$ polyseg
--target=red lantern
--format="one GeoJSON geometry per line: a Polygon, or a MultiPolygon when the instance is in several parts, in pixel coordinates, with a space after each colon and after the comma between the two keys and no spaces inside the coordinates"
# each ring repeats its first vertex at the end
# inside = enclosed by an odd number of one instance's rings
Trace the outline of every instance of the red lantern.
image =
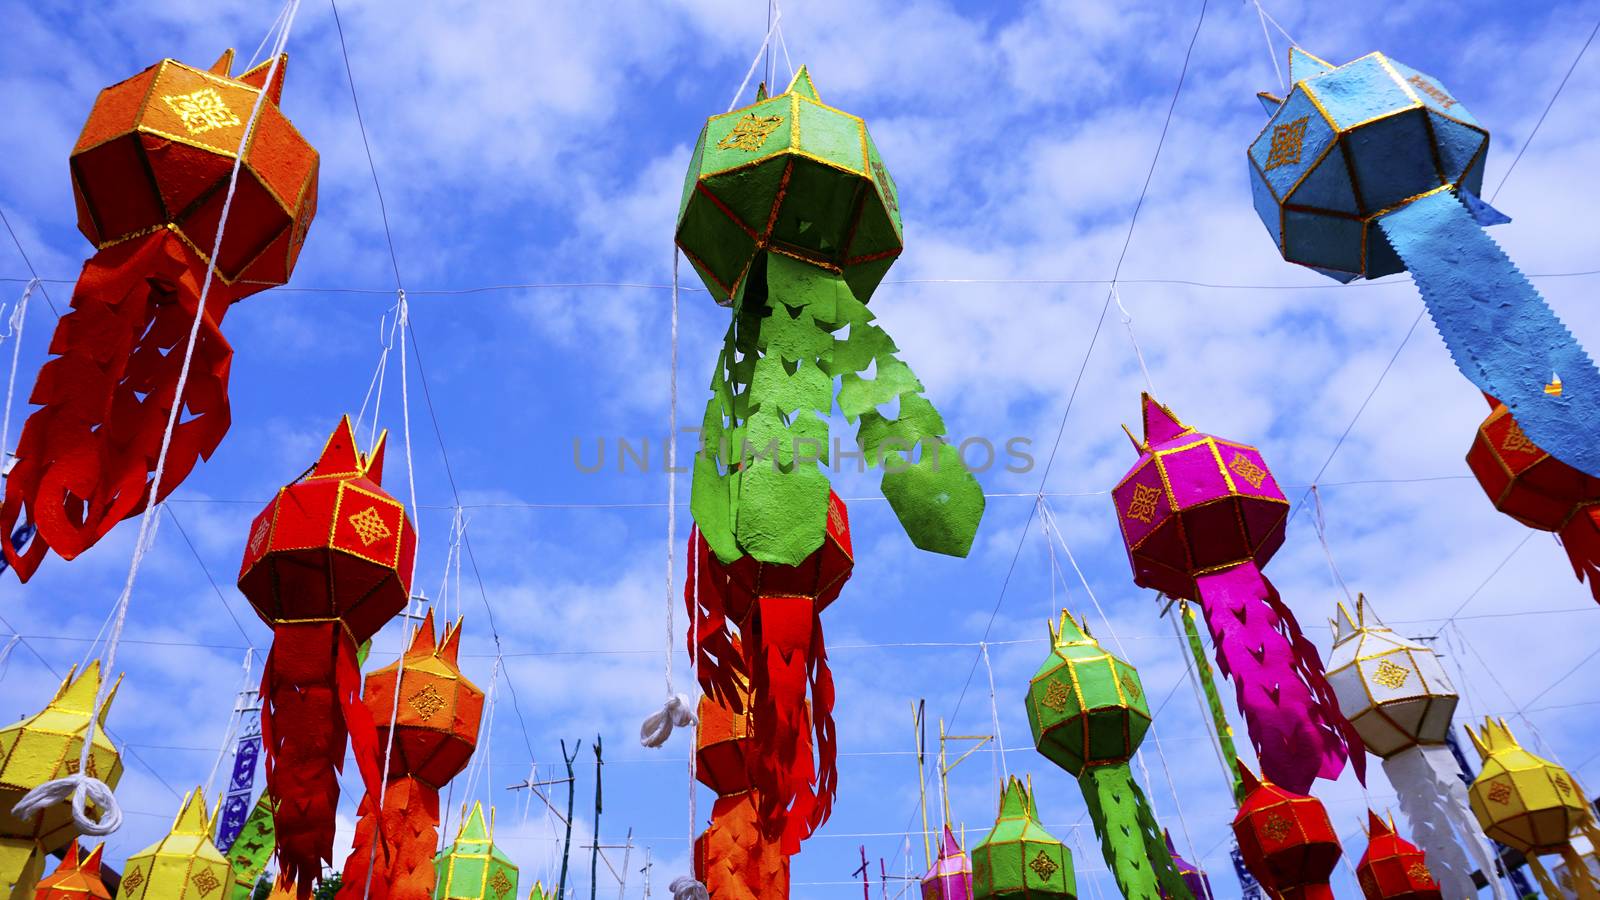
{"type": "Polygon", "coordinates": [[[1529,527],[1557,533],[1579,580],[1588,582],[1593,597],[1600,603],[1600,480],[1571,467],[1542,450],[1526,436],[1503,404],[1486,395],[1492,411],[1479,427],[1467,456],[1469,467],[1497,509],[1529,527]]]}
{"type": "Polygon", "coordinates": [[[745,672],[750,681],[750,719],[754,742],[749,754],[749,774],[760,804],[761,819],[770,834],[781,829],[783,854],[797,853],[801,842],[829,817],[837,780],[837,751],[832,712],[834,696],[819,613],[837,598],[854,565],[846,506],[830,491],[826,533],[822,545],[797,566],[770,564],[745,556],[728,565],[720,562],[700,535],[691,536],[691,554],[698,554],[698,573],[686,583],[686,601],[698,626],[690,636],[692,652],[698,651],[701,687],[736,711],[745,709],[736,684],[745,672]],[[730,623],[743,635],[743,650],[732,637],[730,623]]]}
{"type": "Polygon", "coordinates": [[[436,644],[431,609],[402,660],[366,676],[363,702],[376,723],[379,747],[390,747],[390,719],[395,721],[388,780],[379,817],[376,795],[370,793],[361,801],[354,845],[346,863],[339,898],[351,900],[432,900],[435,884],[434,858],[438,842],[439,790],[466,767],[476,746],[485,694],[461,673],[458,661],[461,622],[446,628],[443,640],[436,644]],[[396,686],[402,696],[396,704],[396,686]]]}
{"type": "Polygon", "coordinates": [[[1427,867],[1423,852],[1395,832],[1392,823],[1388,823],[1369,810],[1369,844],[1357,867],[1358,880],[1366,900],[1441,900],[1441,891],[1427,867]]]}
{"type": "Polygon", "coordinates": [[[1334,900],[1328,881],[1343,851],[1323,804],[1313,797],[1290,792],[1254,774],[1241,763],[1239,767],[1245,795],[1232,825],[1246,867],[1277,900],[1334,900]]]}
{"type": "Polygon", "coordinates": [[[274,628],[274,641],[264,668],[261,695],[268,790],[278,802],[275,817],[278,859],[283,879],[306,896],[331,856],[346,733],[369,794],[377,795],[381,776],[380,748],[373,717],[361,701],[356,649],[408,604],[416,537],[402,504],[383,491],[381,481],[385,438],[381,436],[370,455],[359,454],[348,416],[333,433],[316,464],[298,480],[284,488],[253,522],[237,585],[263,619],[274,628]]]}
{"type": "Polygon", "coordinates": [[[29,579],[50,549],[70,560],[94,544],[118,522],[141,511],[152,495],[159,501],[180,484],[200,458],[209,458],[230,426],[227,389],[231,349],[219,324],[231,303],[289,278],[316,210],[318,154],[279,110],[286,61],[280,56],[271,85],[266,83],[272,61],[231,78],[231,49],[208,71],[167,59],[101,92],[70,158],[80,231],[97,247],[75,286],[70,312],[60,319],[29,400],[40,405],[23,427],[0,513],[0,548],[22,581],[29,579]],[[206,277],[237,152],[259,98],[261,102],[245,152],[192,356],[191,366],[160,486],[150,485],[206,277]],[[13,546],[9,536],[23,515],[38,528],[27,546],[13,546]]]}

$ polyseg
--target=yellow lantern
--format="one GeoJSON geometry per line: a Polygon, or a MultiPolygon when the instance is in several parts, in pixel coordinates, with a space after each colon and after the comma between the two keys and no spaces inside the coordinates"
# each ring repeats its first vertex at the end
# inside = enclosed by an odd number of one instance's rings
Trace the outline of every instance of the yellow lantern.
{"type": "Polygon", "coordinates": [[[221,807],[220,800],[208,815],[201,788],[186,795],[171,832],[157,843],[129,858],[120,886],[119,897],[123,900],[206,900],[232,882],[229,862],[216,847],[211,839],[221,807]]]}
{"type": "Polygon", "coordinates": [[[1582,900],[1600,900],[1600,888],[1571,843],[1571,835],[1580,831],[1596,846],[1600,846],[1600,834],[1581,789],[1566,770],[1521,748],[1503,720],[1486,719],[1481,733],[1466,729],[1483,762],[1482,770],[1469,789],[1471,807],[1487,835],[1523,853],[1547,897],[1558,897],[1562,893],[1538,859],[1541,854],[1559,854],[1574,877],[1574,887],[1582,900]]]}
{"type": "MultiPolygon", "coordinates": [[[[76,666],[70,671],[47,706],[37,714],[0,729],[0,890],[10,887],[16,896],[30,897],[42,872],[45,854],[61,850],[78,837],[68,804],[54,804],[24,821],[10,811],[26,792],[44,783],[78,772],[83,742],[101,684],[98,660],[78,674],[76,666]]],[[[101,710],[89,753],[88,774],[115,788],[123,771],[120,756],[104,733],[105,719],[118,688],[114,684],[101,710]]],[[[98,814],[91,803],[88,810],[98,814]]]]}

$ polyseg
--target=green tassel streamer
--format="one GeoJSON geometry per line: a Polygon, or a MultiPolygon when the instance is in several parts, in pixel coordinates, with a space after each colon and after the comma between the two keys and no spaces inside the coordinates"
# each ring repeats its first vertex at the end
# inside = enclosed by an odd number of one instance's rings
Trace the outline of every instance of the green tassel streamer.
{"type": "Polygon", "coordinates": [[[1176,869],[1147,799],[1133,779],[1128,764],[1089,767],[1078,779],[1101,846],[1103,856],[1126,900],[1194,900],[1176,869]]]}

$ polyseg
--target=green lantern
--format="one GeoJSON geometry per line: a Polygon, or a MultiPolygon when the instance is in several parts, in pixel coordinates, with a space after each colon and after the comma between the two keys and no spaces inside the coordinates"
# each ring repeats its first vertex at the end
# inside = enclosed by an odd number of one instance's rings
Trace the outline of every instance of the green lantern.
{"type": "Polygon", "coordinates": [[[979,900],[1076,900],[1076,889],[1071,854],[1062,843],[1046,831],[1036,818],[1031,786],[1011,776],[1003,792],[998,816],[993,828],[971,851],[973,870],[973,897],[979,900]]]}
{"type": "Polygon", "coordinates": [[[1126,900],[1192,899],[1176,868],[1147,799],[1134,781],[1129,765],[1152,720],[1136,668],[1107,652],[1089,633],[1085,625],[1063,610],[1058,626],[1051,627],[1052,650],[1030,682],[1026,703],[1030,728],[1038,752],[1078,779],[1106,860],[1126,900]]]}
{"type": "Polygon", "coordinates": [[[828,510],[829,481],[817,465],[830,463],[828,419],[836,403],[848,421],[859,421],[857,440],[868,466],[883,466],[883,492],[914,543],[922,549],[965,557],[984,509],[983,493],[954,446],[944,442],[945,426],[911,369],[896,356],[898,349],[865,305],[903,246],[897,191],[861,118],[823,104],[804,66],[784,93],[770,98],[760,89],[755,103],[709,119],[697,142],[682,193],[675,240],[716,300],[734,309],[712,384],[694,469],[692,511],[701,533],[724,564],[748,555],[763,563],[799,565],[823,543],[828,510]],[[878,409],[899,402],[893,419],[878,409]]]}
{"type": "Polygon", "coordinates": [[[486,826],[481,803],[475,803],[451,847],[435,858],[436,877],[435,900],[510,900],[517,892],[518,868],[493,842],[493,810],[491,806],[489,822],[486,826]]]}

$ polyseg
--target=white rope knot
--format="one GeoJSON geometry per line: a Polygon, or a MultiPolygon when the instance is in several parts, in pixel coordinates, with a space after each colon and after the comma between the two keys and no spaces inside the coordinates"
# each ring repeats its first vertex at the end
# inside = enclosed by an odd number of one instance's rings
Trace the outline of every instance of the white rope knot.
{"type": "Polygon", "coordinates": [[[12,814],[25,821],[70,797],[74,824],[83,835],[104,836],[116,831],[122,824],[123,814],[110,787],[98,779],[78,772],[65,777],[45,782],[26,793],[12,808],[12,814]],[[90,817],[86,806],[91,802],[99,812],[98,820],[90,817]]]}
{"type": "Polygon", "coordinates": [[[709,895],[706,886],[689,876],[681,876],[672,882],[669,887],[674,900],[709,900],[709,895]]]}
{"type": "Polygon", "coordinates": [[[675,693],[670,696],[661,709],[647,717],[640,727],[640,742],[645,747],[656,748],[665,744],[674,729],[697,725],[698,721],[692,709],[689,697],[682,693],[675,693]]]}

